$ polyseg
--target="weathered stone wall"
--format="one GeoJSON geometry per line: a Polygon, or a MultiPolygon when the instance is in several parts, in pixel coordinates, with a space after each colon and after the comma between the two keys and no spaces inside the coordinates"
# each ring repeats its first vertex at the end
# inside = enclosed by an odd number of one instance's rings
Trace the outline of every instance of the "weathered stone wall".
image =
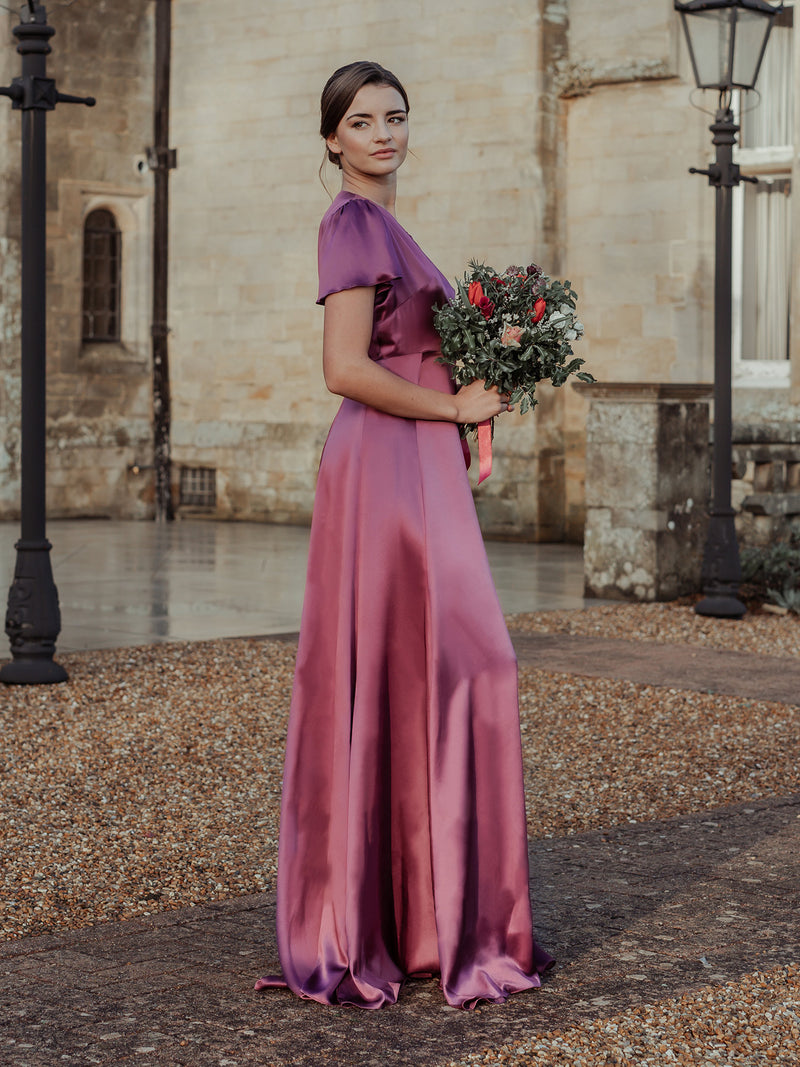
{"type": "MultiPolygon", "coordinates": [[[[309,516],[321,443],[339,401],[325,391],[320,368],[322,310],[316,307],[316,227],[330,200],[316,177],[323,153],[318,131],[318,99],[324,80],[339,64],[370,56],[397,72],[410,91],[412,152],[401,174],[397,216],[449,277],[461,273],[472,256],[501,266],[553,254],[558,242],[543,233],[543,216],[550,183],[543,180],[540,147],[540,16],[536,6],[502,2],[492,11],[492,48],[487,47],[484,6],[477,0],[451,6],[428,0],[403,3],[357,0],[332,4],[244,0],[232,8],[211,0],[176,0],[174,5],[173,140],[181,153],[172,184],[171,347],[174,413],[173,454],[176,465],[216,467],[218,484],[217,514],[304,522],[309,516]]],[[[486,528],[512,536],[536,536],[539,521],[537,427],[530,419],[520,427],[500,426],[496,441],[496,470],[479,504],[486,528]]],[[[329,166],[324,176],[332,192],[339,191],[339,173],[329,166]]]]}
{"type": "MultiPolygon", "coordinates": [[[[686,171],[711,159],[710,118],[689,106],[690,78],[671,0],[539,0],[525,5],[499,0],[488,17],[480,0],[445,6],[436,0],[339,0],[239,0],[173,0],[172,143],[179,151],[171,182],[170,342],[175,483],[183,466],[217,470],[217,516],[305,522],[310,514],[319,452],[338,401],[325,391],[321,371],[322,310],[316,307],[316,226],[329,201],[316,176],[323,152],[317,130],[319,91],[336,65],[367,55],[396,70],[410,89],[413,150],[401,175],[398,217],[448,276],[458,275],[471,256],[501,266],[533,260],[576,285],[587,332],[578,350],[601,381],[694,382],[712,379],[714,197],[705,180],[686,171]]],[[[50,66],[63,90],[96,95],[97,109],[61,105],[49,118],[49,501],[51,514],[152,514],[150,386],[150,174],[136,167],[152,138],[153,10],[152,0],[99,0],[91,5],[50,6],[56,32],[50,66]],[[118,345],[81,345],[81,223],[90,209],[113,209],[124,234],[123,342],[118,345]]],[[[495,536],[582,541],[585,515],[587,397],[570,387],[541,390],[534,417],[508,416],[497,423],[494,474],[475,496],[484,531],[495,536]]],[[[19,113],[0,106],[0,515],[17,509],[19,394],[19,113]]],[[[800,394],[800,331],[792,331],[792,385],[769,394],[770,423],[794,421],[800,394]]],[[[736,423],[754,427],[766,403],[765,389],[735,393],[736,423]]],[[[3,13],[0,68],[7,83],[19,70],[10,32],[17,16],[3,13]]],[[[338,171],[324,172],[331,192],[338,189],[338,171]]]]}
{"type": "Polygon", "coordinates": [[[709,488],[709,422],[708,387],[621,383],[580,388],[591,400],[587,424],[587,511],[584,560],[586,593],[590,596],[650,601],[669,600],[699,589],[703,545],[706,537],[709,488]]]}
{"type": "Polygon", "coordinates": [[[800,421],[740,424],[733,427],[733,462],[732,503],[737,512],[736,521],[737,536],[742,544],[768,546],[776,541],[800,537],[800,421]]]}
{"type": "MultiPolygon", "coordinates": [[[[48,117],[48,505],[51,515],[107,515],[135,518],[152,513],[147,488],[128,472],[129,465],[148,463],[150,436],[149,306],[150,176],[136,169],[136,161],[152,138],[152,4],[145,0],[100,0],[96,3],[65,8],[51,5],[47,18],[56,31],[47,67],[62,91],[96,96],[96,108],[61,104],[48,117]],[[97,207],[111,208],[122,231],[123,262],[122,343],[85,345],[81,343],[82,239],[84,216],[97,207]]],[[[4,470],[0,488],[0,513],[7,518],[18,511],[19,339],[19,113],[0,107],[0,142],[3,155],[2,195],[6,214],[0,233],[5,235],[4,280],[0,430],[4,470]]],[[[19,57],[4,42],[0,49],[6,80],[19,73],[19,57]]],[[[3,16],[9,32],[19,19],[3,16]]]]}
{"type": "MultiPolygon", "coordinates": [[[[705,116],[689,107],[689,84],[678,76],[678,23],[669,0],[628,0],[601,8],[587,0],[570,0],[570,56],[561,78],[567,106],[566,270],[577,289],[586,333],[580,352],[599,381],[688,382],[710,380],[713,373],[713,197],[704,179],[689,176],[688,167],[703,164],[711,151],[705,116]]],[[[587,405],[584,393],[570,389],[565,396],[566,527],[570,536],[577,539],[583,529],[584,512],[585,432],[587,405]]]]}
{"type": "MultiPolygon", "coordinates": [[[[567,109],[567,230],[565,262],[579,293],[587,332],[581,352],[600,381],[697,382],[713,380],[714,194],[704,178],[687,174],[689,166],[706,166],[714,156],[708,126],[713,117],[689,106],[693,83],[672,0],[627,0],[601,7],[588,0],[570,0],[570,53],[560,72],[567,109]]],[[[743,443],[733,494],[734,506],[751,501],[736,520],[741,541],[763,540],[787,529],[784,510],[794,508],[791,468],[783,469],[793,437],[788,431],[800,414],[800,331],[792,330],[790,378],[783,388],[767,388],[768,376],[751,388],[734,388],[734,441],[743,443]],[[757,486],[760,478],[773,482],[775,498],[767,506],[757,486]],[[766,454],[779,439],[782,444],[770,474],[766,454]],[[754,513],[765,506],[775,514],[754,513]]],[[[583,522],[585,455],[583,432],[587,415],[585,394],[570,390],[565,399],[566,526],[575,535],[583,522]]],[[[800,242],[794,242],[793,302],[800,300],[800,242]]],[[[796,78],[795,143],[800,143],[800,79],[796,78]]],[[[800,196],[793,196],[793,224],[800,229],[800,196]]],[[[695,102],[708,109],[716,106],[711,94],[697,95],[695,102]]],[[[795,34],[795,69],[800,72],[800,32],[795,34]]],[[[795,190],[800,182],[800,167],[796,156],[793,175],[795,190]]]]}
{"type": "MultiPolygon", "coordinates": [[[[541,385],[537,391],[538,404],[533,415],[504,417],[496,424],[493,475],[476,494],[476,506],[482,529],[492,536],[539,541],[559,541],[565,538],[565,462],[564,391],[541,385]]],[[[541,203],[541,221],[534,232],[531,251],[519,261],[534,260],[555,277],[562,275],[565,232],[565,198],[563,194],[566,160],[565,114],[558,81],[560,68],[568,54],[568,4],[563,0],[540,0],[538,55],[539,80],[536,101],[535,149],[538,166],[537,193],[541,203]]],[[[499,255],[494,265],[507,264],[514,257],[499,255]]]]}
{"type": "MultiPolygon", "coordinates": [[[[10,100],[2,99],[0,109],[0,515],[18,512],[20,379],[19,372],[20,284],[19,208],[20,186],[20,113],[12,111],[10,100]]],[[[0,79],[5,86],[19,73],[19,58],[7,42],[12,42],[11,29],[19,20],[0,10],[0,79]]]]}

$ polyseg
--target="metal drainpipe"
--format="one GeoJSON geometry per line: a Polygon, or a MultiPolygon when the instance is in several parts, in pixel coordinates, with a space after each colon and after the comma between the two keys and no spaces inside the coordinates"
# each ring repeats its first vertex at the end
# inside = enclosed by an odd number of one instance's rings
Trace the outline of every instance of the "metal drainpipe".
{"type": "Polygon", "coordinates": [[[169,148],[169,124],[171,37],[171,0],[156,0],[155,21],[154,145],[147,150],[148,163],[154,175],[152,324],[151,328],[153,363],[153,441],[155,484],[155,515],[157,522],[174,520],[171,482],[170,427],[171,419],[170,384],[168,350],[169,187],[169,171],[177,166],[177,150],[169,148]]]}

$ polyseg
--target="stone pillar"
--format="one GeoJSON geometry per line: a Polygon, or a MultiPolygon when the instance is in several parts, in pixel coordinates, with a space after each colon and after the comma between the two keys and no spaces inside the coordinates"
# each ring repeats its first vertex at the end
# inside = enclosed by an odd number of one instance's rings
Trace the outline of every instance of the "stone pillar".
{"type": "Polygon", "coordinates": [[[586,521],[584,545],[585,596],[641,601],[668,600],[699,590],[710,486],[709,401],[713,391],[712,385],[641,383],[575,384],[591,401],[587,421],[586,472],[586,521]]]}

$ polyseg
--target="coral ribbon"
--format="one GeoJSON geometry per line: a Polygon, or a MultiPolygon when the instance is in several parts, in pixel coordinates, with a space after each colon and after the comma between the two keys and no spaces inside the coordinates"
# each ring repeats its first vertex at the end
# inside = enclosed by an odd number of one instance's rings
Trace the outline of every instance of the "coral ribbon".
{"type": "Polygon", "coordinates": [[[492,433],[491,420],[485,420],[479,424],[477,432],[478,440],[479,464],[479,472],[478,485],[491,474],[492,468],[492,433]]]}

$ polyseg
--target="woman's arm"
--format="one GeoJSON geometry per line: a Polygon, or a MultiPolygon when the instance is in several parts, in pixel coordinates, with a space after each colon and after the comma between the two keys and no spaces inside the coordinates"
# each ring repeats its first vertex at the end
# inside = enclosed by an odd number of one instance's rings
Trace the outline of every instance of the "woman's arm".
{"type": "Polygon", "coordinates": [[[331,294],[326,298],[323,345],[323,368],[326,385],[331,392],[400,417],[455,422],[480,422],[498,415],[508,407],[495,386],[486,391],[481,380],[459,389],[454,395],[414,384],[403,379],[369,358],[368,352],[372,329],[375,292],[375,287],[359,287],[331,294]]]}

